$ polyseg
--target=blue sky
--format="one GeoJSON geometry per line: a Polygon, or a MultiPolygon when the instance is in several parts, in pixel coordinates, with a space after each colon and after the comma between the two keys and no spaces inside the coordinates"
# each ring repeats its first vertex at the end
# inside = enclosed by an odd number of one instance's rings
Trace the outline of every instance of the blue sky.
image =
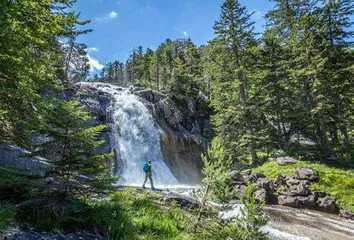
{"type": "MultiPolygon", "coordinates": [[[[219,18],[221,5],[224,0],[79,0],[74,6],[74,10],[81,13],[81,20],[91,19],[91,23],[87,27],[94,31],[82,37],[78,40],[87,44],[90,50],[89,54],[91,66],[98,71],[105,63],[116,60],[125,61],[131,53],[133,48],[140,45],[145,48],[149,47],[155,49],[162,42],[168,38],[172,39],[189,37],[198,45],[206,44],[208,40],[213,39],[213,24],[219,18]]],[[[256,30],[261,32],[265,23],[261,16],[273,7],[269,0],[241,0],[241,4],[246,6],[249,11],[256,11],[252,19],[256,22],[256,30]]]]}

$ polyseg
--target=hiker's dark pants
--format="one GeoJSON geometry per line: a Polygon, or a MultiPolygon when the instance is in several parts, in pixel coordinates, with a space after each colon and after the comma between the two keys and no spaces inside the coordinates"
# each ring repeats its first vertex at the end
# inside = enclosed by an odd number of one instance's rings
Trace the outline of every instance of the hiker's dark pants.
{"type": "Polygon", "coordinates": [[[143,184],[143,186],[144,188],[147,181],[148,177],[149,179],[151,184],[151,188],[154,188],[153,183],[152,177],[152,173],[150,172],[145,172],[145,180],[143,184]]]}

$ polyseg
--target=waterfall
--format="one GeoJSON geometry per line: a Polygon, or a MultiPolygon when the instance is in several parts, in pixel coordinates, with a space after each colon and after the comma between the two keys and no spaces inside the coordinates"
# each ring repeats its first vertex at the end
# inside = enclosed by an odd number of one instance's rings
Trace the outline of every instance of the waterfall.
{"type": "MultiPolygon", "coordinates": [[[[152,175],[155,186],[169,186],[178,184],[178,182],[166,164],[161,151],[159,127],[146,105],[142,102],[140,98],[132,93],[129,89],[120,88],[110,84],[94,83],[89,84],[98,90],[107,93],[111,96],[111,104],[110,108],[111,122],[111,138],[113,149],[117,156],[119,173],[120,179],[118,183],[122,185],[137,186],[142,186],[145,176],[141,166],[148,160],[152,160],[152,175]]],[[[150,184],[148,179],[147,186],[150,184]]]]}

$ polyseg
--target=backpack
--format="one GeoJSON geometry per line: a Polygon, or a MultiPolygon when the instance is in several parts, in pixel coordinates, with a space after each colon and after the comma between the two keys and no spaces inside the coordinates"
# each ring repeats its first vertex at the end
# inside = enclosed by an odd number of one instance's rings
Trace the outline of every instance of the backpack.
{"type": "Polygon", "coordinates": [[[149,167],[148,163],[144,163],[143,166],[143,171],[145,172],[149,172],[149,167]]]}

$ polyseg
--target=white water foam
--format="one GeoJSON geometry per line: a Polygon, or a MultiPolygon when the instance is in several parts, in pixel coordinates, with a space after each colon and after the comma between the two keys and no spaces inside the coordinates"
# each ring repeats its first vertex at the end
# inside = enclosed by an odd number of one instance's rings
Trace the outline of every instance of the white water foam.
{"type": "MultiPolygon", "coordinates": [[[[123,89],[110,84],[98,83],[81,83],[81,87],[87,85],[103,92],[108,93],[111,97],[111,103],[110,110],[113,121],[112,128],[112,140],[114,147],[114,151],[118,156],[118,166],[120,179],[118,183],[121,185],[132,186],[142,186],[145,177],[142,168],[143,163],[148,160],[152,160],[152,174],[155,187],[168,186],[173,186],[179,183],[166,164],[161,151],[160,140],[160,135],[158,126],[148,109],[138,96],[134,95],[129,89],[123,89]]],[[[148,179],[147,186],[150,184],[148,179]]]]}
{"type": "MultiPolygon", "coordinates": [[[[308,237],[305,237],[296,235],[281,231],[269,225],[267,225],[260,228],[260,231],[267,234],[271,240],[312,240],[308,237]]],[[[234,204],[230,210],[220,212],[220,217],[225,220],[231,220],[243,217],[243,214],[247,214],[247,210],[244,205],[245,204],[234,204]]]]}
{"type": "Polygon", "coordinates": [[[260,229],[262,232],[267,233],[270,238],[270,239],[275,240],[311,240],[311,238],[307,237],[300,236],[284,232],[274,228],[268,225],[261,227],[261,229],[260,229]]]}

